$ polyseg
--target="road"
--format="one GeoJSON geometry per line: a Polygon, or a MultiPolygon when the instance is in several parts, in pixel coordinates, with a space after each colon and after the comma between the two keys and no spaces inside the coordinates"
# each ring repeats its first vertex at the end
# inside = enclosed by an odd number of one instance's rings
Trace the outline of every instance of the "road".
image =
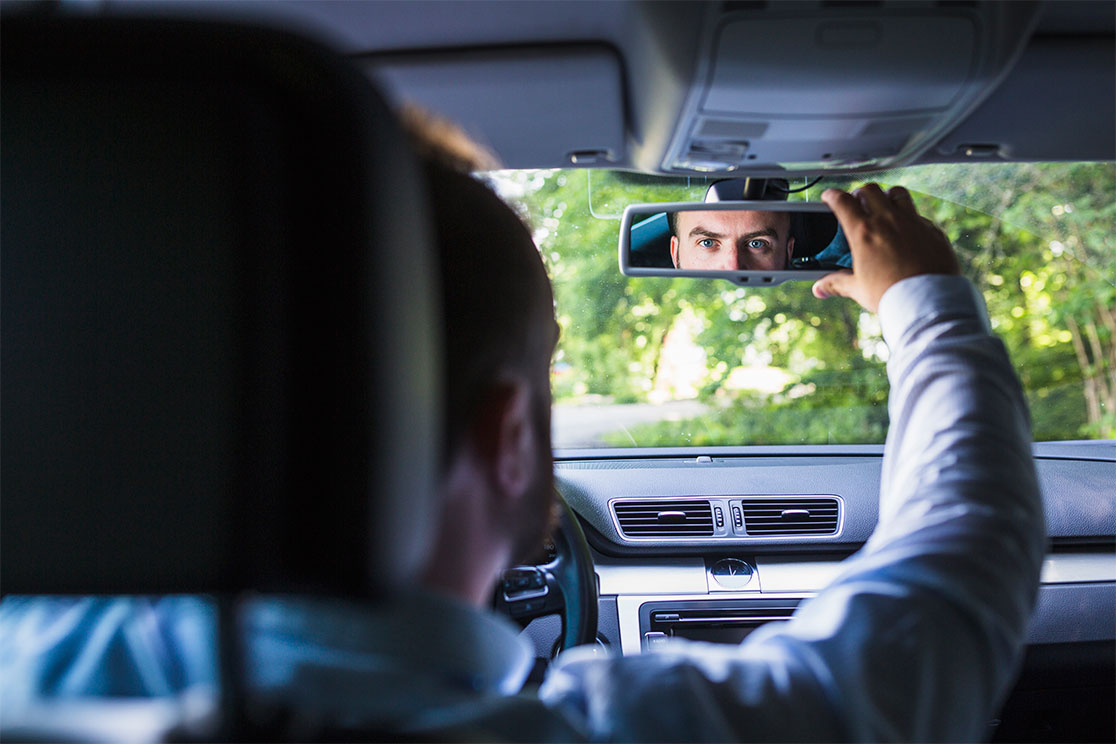
{"type": "MultiPolygon", "coordinates": [[[[647,403],[629,404],[608,404],[556,405],[553,410],[553,447],[558,448],[592,448],[612,446],[600,439],[606,433],[624,431],[633,425],[663,420],[677,420],[701,416],[709,410],[706,405],[693,400],[654,404],[647,403]]],[[[630,442],[633,446],[640,443],[630,442]]]]}

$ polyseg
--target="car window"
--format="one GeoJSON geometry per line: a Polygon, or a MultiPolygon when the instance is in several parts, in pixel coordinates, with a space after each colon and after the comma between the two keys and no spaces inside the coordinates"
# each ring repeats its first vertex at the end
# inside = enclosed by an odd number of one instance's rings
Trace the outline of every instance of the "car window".
{"type": "MultiPolygon", "coordinates": [[[[628,203],[701,199],[708,184],[704,179],[659,178],[605,170],[500,171],[487,175],[504,196],[518,205],[533,229],[553,281],[562,336],[553,365],[555,447],[595,447],[858,443],[882,443],[887,429],[886,349],[877,319],[848,300],[817,300],[806,281],[759,289],[738,288],[726,281],[660,277],[628,278],[618,273],[616,251],[620,214],[628,203]]],[[[1116,222],[1116,166],[1111,163],[1061,163],[1053,164],[947,164],[900,169],[860,180],[828,179],[789,197],[815,201],[828,185],[852,188],[868,180],[910,188],[920,211],[943,228],[956,247],[965,273],[984,294],[994,330],[1008,347],[1029,399],[1036,441],[1116,438],[1116,248],[1110,231],[1116,222]]]]}

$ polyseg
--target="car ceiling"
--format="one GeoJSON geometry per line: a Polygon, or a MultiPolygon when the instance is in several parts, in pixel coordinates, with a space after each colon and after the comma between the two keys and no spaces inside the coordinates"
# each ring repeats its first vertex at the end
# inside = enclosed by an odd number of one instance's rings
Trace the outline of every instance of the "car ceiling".
{"type": "MultiPolygon", "coordinates": [[[[734,175],[770,175],[793,160],[799,173],[877,170],[909,162],[1113,160],[1116,153],[1116,3],[1079,1],[1036,3],[959,2],[729,2],[427,1],[294,0],[283,2],[189,3],[188,9],[292,27],[326,41],[368,69],[397,101],[414,101],[457,121],[513,168],[591,166],[685,173],[711,132],[713,150],[743,148],[734,175]],[[974,64],[958,72],[957,95],[927,120],[890,110],[886,121],[836,109],[822,125],[810,106],[843,84],[852,98],[875,96],[863,109],[886,110],[888,101],[932,96],[943,81],[926,79],[950,60],[957,26],[941,25],[937,41],[918,38],[935,32],[934,22],[952,15],[969,17],[975,40],[974,64]],[[805,27],[808,18],[870,22],[905,16],[921,18],[886,31],[874,57],[852,42],[821,55],[797,38],[782,55],[779,18],[805,27]],[[775,114],[753,115],[751,101],[770,97],[784,78],[803,91],[802,103],[775,114]],[[847,118],[853,134],[822,168],[811,143],[847,136],[841,127],[847,118]],[[710,117],[706,109],[740,100],[741,111],[710,117]],[[762,59],[749,57],[736,49],[750,40],[767,51],[762,59]],[[755,82],[765,75],[775,83],[766,87],[755,82]],[[864,84],[849,83],[850,69],[864,84]],[[864,62],[840,64],[860,54],[864,62]]],[[[109,12],[129,13],[141,8],[182,13],[183,3],[94,3],[109,12]]]]}

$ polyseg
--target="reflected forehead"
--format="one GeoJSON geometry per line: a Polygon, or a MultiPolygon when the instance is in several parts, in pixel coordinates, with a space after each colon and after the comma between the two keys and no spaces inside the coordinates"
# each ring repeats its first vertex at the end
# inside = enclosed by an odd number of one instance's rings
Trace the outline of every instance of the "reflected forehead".
{"type": "Polygon", "coordinates": [[[676,215],[679,235],[684,235],[697,227],[713,232],[729,234],[737,234],[768,229],[777,232],[789,224],[789,213],[773,211],[713,210],[680,212],[676,215]]]}

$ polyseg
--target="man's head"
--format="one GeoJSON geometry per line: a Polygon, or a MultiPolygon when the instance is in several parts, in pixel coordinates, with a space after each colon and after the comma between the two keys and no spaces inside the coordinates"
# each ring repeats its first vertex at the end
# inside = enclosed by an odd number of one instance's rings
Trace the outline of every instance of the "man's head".
{"type": "Polygon", "coordinates": [[[672,233],[670,247],[672,262],[676,268],[698,270],[742,270],[773,271],[786,269],[794,249],[794,239],[790,234],[790,216],[789,212],[729,210],[710,210],[668,213],[672,233]]]}
{"type": "Polygon", "coordinates": [[[552,291],[540,255],[525,224],[490,189],[462,170],[492,165],[490,161],[470,158],[469,140],[452,125],[412,113],[405,117],[417,148],[425,158],[436,229],[436,258],[440,271],[445,364],[445,422],[443,439],[444,511],[438,549],[431,562],[439,568],[427,571],[427,585],[483,602],[498,569],[537,551],[550,526],[553,507],[549,370],[558,330],[554,317],[552,291]]]}

